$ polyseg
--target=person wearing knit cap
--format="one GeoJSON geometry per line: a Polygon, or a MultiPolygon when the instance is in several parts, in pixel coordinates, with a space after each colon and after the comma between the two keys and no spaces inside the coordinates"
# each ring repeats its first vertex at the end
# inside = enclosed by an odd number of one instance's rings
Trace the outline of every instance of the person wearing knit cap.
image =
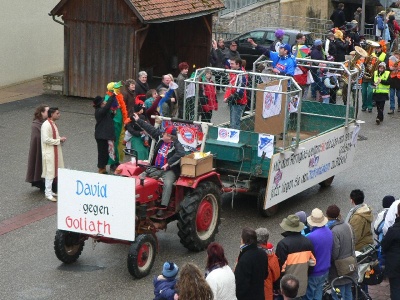
{"type": "Polygon", "coordinates": [[[314,251],[317,264],[309,274],[306,296],[307,299],[315,300],[322,299],[323,291],[323,286],[328,277],[329,270],[331,265],[331,258],[333,242],[333,235],[329,228],[325,226],[327,224],[328,220],[319,208],[315,208],[307,219],[307,221],[311,228],[311,232],[307,237],[312,243],[314,247],[314,251]]]}
{"type": "Polygon", "coordinates": [[[268,259],[268,276],[264,282],[264,288],[265,300],[273,300],[273,288],[274,282],[278,280],[280,276],[280,267],[279,263],[278,258],[275,253],[273,244],[268,242],[270,234],[267,228],[259,228],[255,230],[257,235],[257,241],[258,247],[262,248],[266,252],[268,259]]]}
{"type": "Polygon", "coordinates": [[[280,52],[279,51],[280,45],[283,44],[284,30],[280,29],[277,29],[275,32],[275,37],[276,37],[275,41],[271,44],[270,51],[280,52]]]}
{"type": "MultiPolygon", "coordinates": [[[[331,256],[331,266],[329,270],[328,281],[330,282],[339,276],[334,262],[339,259],[343,259],[351,256],[355,256],[355,246],[351,226],[342,220],[340,213],[340,208],[336,205],[330,205],[325,212],[328,219],[327,227],[332,231],[333,239],[333,250],[331,256]]],[[[334,286],[339,289],[343,299],[353,299],[352,294],[352,283],[345,279],[337,279],[334,286]]],[[[358,276],[357,276],[356,267],[353,272],[347,275],[350,276],[356,281],[358,276]]],[[[336,293],[332,293],[333,299],[337,300],[338,298],[336,293]]]]}
{"type": "Polygon", "coordinates": [[[303,236],[301,233],[304,227],[304,223],[300,222],[299,217],[295,215],[290,215],[283,219],[280,225],[284,232],[282,233],[283,239],[277,243],[276,254],[279,260],[282,274],[291,274],[295,276],[299,279],[300,287],[299,285],[298,297],[302,297],[306,294],[308,279],[308,274],[318,262],[315,258],[314,253],[314,247],[312,243],[308,238],[303,236]]]}
{"type": "Polygon", "coordinates": [[[373,101],[375,101],[377,110],[376,124],[379,125],[383,121],[384,117],[383,110],[384,112],[385,101],[389,100],[390,80],[390,71],[386,70],[386,62],[380,62],[378,66],[378,70],[375,70],[373,80],[375,87],[373,94],[373,101]]]}
{"type": "Polygon", "coordinates": [[[154,289],[154,296],[155,296],[154,300],[173,300],[176,293],[175,288],[176,290],[176,284],[177,282],[176,277],[179,271],[179,267],[175,263],[171,262],[165,262],[162,270],[162,274],[154,277],[153,281],[154,289]]]}
{"type": "Polygon", "coordinates": [[[310,229],[307,223],[307,214],[303,211],[299,211],[294,214],[299,217],[300,222],[304,223],[304,228],[301,233],[302,233],[302,235],[306,236],[310,233],[310,229]]]}

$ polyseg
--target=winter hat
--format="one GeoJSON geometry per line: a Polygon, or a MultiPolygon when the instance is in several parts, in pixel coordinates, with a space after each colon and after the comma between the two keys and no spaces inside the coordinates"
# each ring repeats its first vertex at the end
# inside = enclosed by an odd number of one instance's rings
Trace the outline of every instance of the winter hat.
{"type": "Polygon", "coordinates": [[[384,62],[380,62],[382,63],[379,63],[378,67],[379,67],[383,66],[386,70],[386,63],[384,62]]]}
{"type": "Polygon", "coordinates": [[[275,37],[278,38],[282,38],[284,35],[284,30],[280,29],[277,29],[275,32],[275,37]]]}
{"type": "Polygon", "coordinates": [[[289,55],[291,52],[291,46],[287,44],[282,44],[281,43],[280,48],[284,48],[288,53],[289,55]]]}
{"type": "Polygon", "coordinates": [[[115,83],[113,88],[116,89],[118,89],[122,87],[122,82],[120,81],[115,83]]]}
{"type": "Polygon", "coordinates": [[[165,262],[163,266],[162,275],[166,278],[172,278],[176,276],[179,270],[179,268],[175,263],[171,262],[165,262]]]}
{"type": "Polygon", "coordinates": [[[111,82],[107,84],[107,89],[108,91],[112,91],[114,88],[115,82],[111,82]]]}
{"type": "Polygon", "coordinates": [[[311,214],[307,219],[308,224],[314,227],[321,227],[325,226],[328,221],[328,220],[324,215],[322,211],[318,208],[314,208],[316,209],[313,209],[311,214]]]}
{"type": "Polygon", "coordinates": [[[176,128],[173,126],[169,126],[165,128],[163,132],[171,135],[176,136],[177,134],[176,128]]]}
{"type": "Polygon", "coordinates": [[[321,46],[322,44],[322,40],[320,39],[316,39],[314,42],[314,46],[321,46]]]}
{"type": "Polygon", "coordinates": [[[305,224],[307,220],[307,216],[305,212],[303,211],[299,211],[294,214],[299,217],[300,222],[301,222],[305,224]]]}
{"type": "Polygon", "coordinates": [[[332,205],[328,207],[326,213],[327,217],[331,219],[336,219],[338,218],[340,214],[340,210],[338,206],[336,205],[332,205]]]}
{"type": "Polygon", "coordinates": [[[140,103],[135,105],[134,106],[134,110],[135,112],[139,112],[140,110],[144,109],[144,107],[142,103],[140,103]]]}
{"type": "Polygon", "coordinates": [[[388,208],[392,205],[395,200],[394,196],[388,195],[384,197],[382,201],[382,207],[384,208],[388,208]]]}
{"type": "Polygon", "coordinates": [[[281,228],[285,230],[285,231],[296,232],[301,232],[304,228],[305,227],[304,223],[300,222],[299,217],[295,215],[290,215],[286,218],[284,218],[280,224],[281,228]]]}
{"type": "Polygon", "coordinates": [[[103,98],[100,96],[96,96],[93,101],[93,106],[95,107],[99,107],[103,101],[103,98]]]}

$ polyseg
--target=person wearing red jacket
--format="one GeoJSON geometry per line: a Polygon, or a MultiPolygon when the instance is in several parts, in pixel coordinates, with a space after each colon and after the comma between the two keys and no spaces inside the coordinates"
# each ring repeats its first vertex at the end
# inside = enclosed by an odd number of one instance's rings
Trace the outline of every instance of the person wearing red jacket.
{"type": "Polygon", "coordinates": [[[202,110],[201,116],[201,120],[204,122],[211,122],[212,115],[212,111],[214,110],[218,110],[218,104],[216,94],[216,89],[214,85],[213,84],[212,78],[212,74],[211,70],[206,70],[205,73],[203,80],[206,83],[212,83],[210,84],[206,84],[202,85],[203,92],[204,96],[201,104],[202,110]]]}

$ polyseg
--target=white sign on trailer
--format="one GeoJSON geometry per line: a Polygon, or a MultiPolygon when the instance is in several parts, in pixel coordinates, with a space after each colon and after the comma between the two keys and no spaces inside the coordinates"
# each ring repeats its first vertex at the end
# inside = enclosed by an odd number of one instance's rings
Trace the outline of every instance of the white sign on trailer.
{"type": "Polygon", "coordinates": [[[343,127],[322,135],[300,144],[294,151],[286,150],[282,153],[275,154],[271,159],[264,209],[269,208],[329,178],[350,167],[353,161],[358,133],[360,128],[359,126],[352,124],[347,128],[343,127]]]}
{"type": "Polygon", "coordinates": [[[58,229],[75,232],[84,233],[90,235],[98,235],[122,240],[135,241],[135,179],[131,178],[78,171],[66,169],[58,169],[58,208],[57,217],[58,229]]]}

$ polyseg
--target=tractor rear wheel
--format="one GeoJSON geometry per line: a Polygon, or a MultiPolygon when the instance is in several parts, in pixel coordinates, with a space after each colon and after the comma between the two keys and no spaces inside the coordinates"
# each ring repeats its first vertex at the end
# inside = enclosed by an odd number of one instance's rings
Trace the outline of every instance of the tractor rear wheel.
{"type": "Polygon", "coordinates": [[[79,233],[61,230],[57,230],[55,237],[54,243],[54,247],[55,253],[58,259],[64,263],[69,264],[74,263],[78,259],[82,252],[85,242],[85,238],[79,233]]]}
{"type": "Polygon", "coordinates": [[[220,190],[216,184],[212,182],[201,182],[196,189],[187,194],[181,204],[181,208],[179,212],[178,223],[177,225],[179,230],[178,235],[180,238],[180,242],[188,249],[194,251],[200,251],[205,249],[210,243],[214,241],[220,222],[221,201],[220,196],[220,190]]]}
{"type": "Polygon", "coordinates": [[[156,255],[156,241],[154,237],[150,234],[141,234],[136,237],[136,240],[132,243],[130,247],[127,261],[128,269],[129,273],[136,278],[141,278],[147,276],[150,272],[154,263],[156,255]]]}
{"type": "Polygon", "coordinates": [[[278,212],[279,206],[280,205],[276,204],[269,208],[265,209],[264,208],[264,202],[266,190],[266,188],[262,188],[259,192],[257,199],[257,209],[260,215],[264,217],[270,217],[274,215],[278,212]]]}

